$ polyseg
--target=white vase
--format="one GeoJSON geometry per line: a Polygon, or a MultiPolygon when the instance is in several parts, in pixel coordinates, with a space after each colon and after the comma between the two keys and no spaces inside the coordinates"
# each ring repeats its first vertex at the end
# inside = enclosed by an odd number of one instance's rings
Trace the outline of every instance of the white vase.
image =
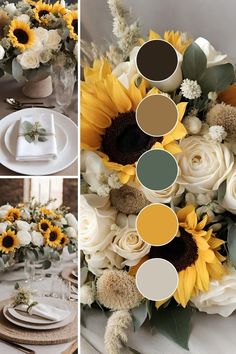
{"type": "Polygon", "coordinates": [[[22,90],[25,96],[31,98],[45,98],[51,95],[53,91],[52,80],[51,76],[49,74],[48,76],[42,79],[38,80],[30,80],[26,82],[22,90]]]}

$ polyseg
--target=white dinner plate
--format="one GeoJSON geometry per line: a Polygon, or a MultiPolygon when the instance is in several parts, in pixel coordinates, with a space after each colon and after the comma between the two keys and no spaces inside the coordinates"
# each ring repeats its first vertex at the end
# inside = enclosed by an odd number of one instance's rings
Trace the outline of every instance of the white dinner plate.
{"type": "MultiPolygon", "coordinates": [[[[8,128],[5,135],[4,140],[6,146],[8,150],[14,157],[16,156],[17,142],[18,131],[19,127],[19,123],[20,121],[19,120],[11,124],[8,128]]],[[[63,129],[57,124],[55,124],[56,139],[57,147],[58,154],[62,153],[62,152],[66,147],[68,142],[68,138],[63,129]]]]}
{"type": "Polygon", "coordinates": [[[6,305],[3,309],[3,313],[6,319],[12,323],[18,326],[25,328],[39,330],[47,330],[60,328],[65,326],[69,324],[74,320],[76,315],[76,311],[74,311],[73,307],[66,303],[65,300],[53,298],[47,297],[49,298],[44,298],[40,297],[42,298],[35,298],[34,300],[57,307],[64,310],[68,310],[71,312],[70,313],[67,318],[66,318],[62,321],[54,323],[46,324],[39,324],[31,323],[14,318],[9,312],[8,309],[11,305],[6,305]]]}
{"type": "Polygon", "coordinates": [[[71,119],[56,111],[43,108],[27,108],[10,114],[0,120],[0,163],[11,170],[24,175],[48,175],[56,173],[68,167],[77,159],[78,153],[78,129],[75,123],[71,119]],[[8,151],[4,141],[5,134],[10,126],[22,117],[32,115],[38,115],[45,113],[47,112],[49,114],[53,113],[54,117],[55,125],[60,127],[68,138],[68,143],[56,159],[48,161],[38,161],[30,162],[16,161],[14,156],[8,151]]]}
{"type": "Polygon", "coordinates": [[[34,315],[30,315],[29,313],[22,311],[17,310],[14,308],[8,305],[6,305],[7,309],[9,313],[12,317],[21,321],[22,321],[35,324],[42,324],[40,325],[46,324],[50,324],[54,323],[59,322],[58,320],[54,321],[34,315]]]}

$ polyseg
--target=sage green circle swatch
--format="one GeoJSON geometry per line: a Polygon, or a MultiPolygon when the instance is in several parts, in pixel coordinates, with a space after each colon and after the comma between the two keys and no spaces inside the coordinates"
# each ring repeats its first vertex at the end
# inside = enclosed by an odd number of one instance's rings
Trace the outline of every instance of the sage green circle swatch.
{"type": "Polygon", "coordinates": [[[159,191],[164,190],[173,185],[178,175],[178,165],[176,160],[173,155],[168,152],[164,150],[158,149],[153,149],[144,153],[139,159],[137,163],[137,177],[141,184],[145,187],[151,190],[155,191],[159,191]]]}

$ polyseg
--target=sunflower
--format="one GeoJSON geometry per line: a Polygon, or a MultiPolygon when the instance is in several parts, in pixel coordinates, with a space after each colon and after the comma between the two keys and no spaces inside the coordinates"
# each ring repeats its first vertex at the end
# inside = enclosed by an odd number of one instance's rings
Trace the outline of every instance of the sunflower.
{"type": "Polygon", "coordinates": [[[44,207],[41,207],[39,211],[43,214],[49,216],[53,216],[54,214],[55,213],[51,210],[44,207]]]}
{"type": "Polygon", "coordinates": [[[17,208],[12,208],[8,210],[6,215],[5,218],[7,220],[11,222],[13,222],[19,219],[20,219],[21,214],[19,209],[17,208]]]}
{"type": "MultiPolygon", "coordinates": [[[[225,269],[222,263],[225,259],[219,252],[219,250],[224,241],[215,237],[212,229],[204,230],[208,219],[206,214],[200,222],[199,222],[194,206],[189,205],[177,212],[179,223],[179,234],[167,245],[160,247],[152,247],[149,256],[152,258],[160,257],[165,259],[172,263],[178,271],[179,279],[178,287],[174,295],[175,300],[185,308],[191,296],[197,295],[199,291],[205,292],[208,291],[209,285],[211,279],[218,280],[225,274],[225,269]]],[[[161,303],[157,302],[155,306],[159,307],[161,303]]]]}
{"type": "Polygon", "coordinates": [[[28,24],[22,21],[15,20],[11,20],[8,36],[13,46],[13,47],[17,48],[22,52],[26,49],[30,48],[34,43],[35,39],[35,36],[33,31],[28,24]]]}
{"type": "MultiPolygon", "coordinates": [[[[184,53],[188,46],[192,43],[192,39],[188,38],[187,39],[186,33],[181,32],[177,31],[166,31],[164,34],[163,39],[170,43],[179,53],[184,54],[184,53]]],[[[159,34],[152,30],[149,31],[148,40],[162,39],[161,38],[161,36],[159,34]]],[[[145,42],[145,40],[143,38],[139,40],[140,44],[146,43],[145,42]]]]}
{"type": "Polygon", "coordinates": [[[131,81],[128,91],[111,72],[111,67],[107,61],[96,60],[92,68],[86,67],[84,73],[85,81],[81,83],[81,136],[82,148],[95,151],[101,156],[106,167],[118,171],[121,183],[126,183],[135,178],[135,164],[139,157],[146,151],[152,148],[163,148],[174,154],[181,151],[175,140],[183,138],[187,133],[181,121],[184,115],[187,103],[183,102],[177,105],[179,121],[174,130],[163,139],[149,136],[139,129],[135,116],[135,110],[142,99],[147,95],[160,93],[159,89],[153,88],[147,94],[147,82],[142,78],[135,76],[131,81]]]}
{"type": "Polygon", "coordinates": [[[66,8],[65,7],[61,5],[59,1],[58,1],[53,5],[52,9],[52,13],[55,15],[60,15],[64,16],[67,12],[66,8]]]}
{"type": "Polygon", "coordinates": [[[52,227],[48,228],[44,235],[45,239],[47,245],[54,248],[59,247],[60,247],[60,244],[63,234],[60,228],[56,226],[50,226],[52,227]]]}
{"type": "Polygon", "coordinates": [[[64,17],[65,20],[70,33],[70,38],[76,40],[78,40],[78,11],[74,10],[67,13],[64,17]]]}
{"type": "Polygon", "coordinates": [[[59,245],[59,247],[63,248],[68,244],[69,240],[68,236],[63,233],[62,234],[59,245]]]}
{"type": "Polygon", "coordinates": [[[52,225],[50,221],[46,219],[41,219],[38,225],[40,231],[44,233],[49,229],[53,226],[52,225]]]}
{"type": "Polygon", "coordinates": [[[36,3],[34,9],[33,9],[35,17],[35,18],[39,23],[46,24],[48,23],[48,19],[44,16],[50,15],[49,14],[53,13],[53,5],[45,3],[41,1],[40,1],[36,3]]]}
{"type": "Polygon", "coordinates": [[[14,231],[9,230],[4,232],[0,235],[0,251],[7,254],[10,252],[14,251],[14,250],[19,244],[19,242],[16,235],[14,231]]]}

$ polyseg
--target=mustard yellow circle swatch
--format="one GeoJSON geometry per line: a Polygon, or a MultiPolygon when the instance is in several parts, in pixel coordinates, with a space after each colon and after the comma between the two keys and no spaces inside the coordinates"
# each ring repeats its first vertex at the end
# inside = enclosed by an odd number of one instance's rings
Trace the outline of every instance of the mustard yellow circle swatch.
{"type": "Polygon", "coordinates": [[[136,221],[136,225],[137,231],[140,237],[147,243],[154,246],[161,246],[166,244],[170,242],[176,235],[178,231],[178,221],[177,217],[175,213],[172,209],[167,206],[163,204],[151,204],[146,207],[142,209],[138,216],[136,221]]]}

